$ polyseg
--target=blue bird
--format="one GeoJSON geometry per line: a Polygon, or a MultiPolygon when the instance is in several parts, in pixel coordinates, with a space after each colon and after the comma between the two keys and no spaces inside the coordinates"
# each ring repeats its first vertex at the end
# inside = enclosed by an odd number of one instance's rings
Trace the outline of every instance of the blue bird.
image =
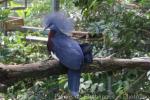
{"type": "Polygon", "coordinates": [[[71,92],[72,96],[79,96],[79,90],[80,82],[81,70],[84,63],[90,63],[92,62],[92,58],[91,47],[87,44],[80,44],[76,41],[72,39],[69,35],[74,28],[74,25],[72,20],[68,18],[67,17],[64,13],[60,12],[55,12],[47,16],[46,16],[44,20],[45,24],[45,29],[50,28],[50,32],[48,34],[48,40],[47,45],[48,51],[53,53],[60,62],[61,63],[67,67],[68,71],[67,76],[68,74],[68,85],[69,89],[71,92]]]}

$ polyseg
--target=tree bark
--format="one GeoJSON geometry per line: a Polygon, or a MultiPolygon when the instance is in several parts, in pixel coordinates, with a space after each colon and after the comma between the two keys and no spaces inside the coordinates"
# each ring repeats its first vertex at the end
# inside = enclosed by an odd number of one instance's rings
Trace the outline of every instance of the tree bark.
{"type": "MultiPolygon", "coordinates": [[[[40,78],[52,75],[57,75],[64,74],[67,72],[67,68],[63,66],[63,65],[58,62],[60,61],[52,60],[44,60],[46,61],[41,61],[29,64],[25,64],[11,65],[0,64],[0,90],[3,91],[2,89],[7,86],[9,86],[20,80],[27,78],[40,78]]],[[[149,70],[150,68],[150,60],[148,59],[139,59],[141,58],[135,59],[121,59],[109,57],[105,57],[107,58],[94,58],[93,63],[88,65],[84,65],[83,69],[82,67],[82,72],[87,72],[85,73],[91,72],[104,71],[108,71],[119,70],[125,68],[132,68],[130,69],[136,68],[140,68],[145,70],[149,70]]]]}

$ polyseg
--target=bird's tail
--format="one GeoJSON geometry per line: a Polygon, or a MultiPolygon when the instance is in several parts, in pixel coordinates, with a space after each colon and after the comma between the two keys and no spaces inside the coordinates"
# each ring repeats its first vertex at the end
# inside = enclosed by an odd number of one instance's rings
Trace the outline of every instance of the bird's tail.
{"type": "Polygon", "coordinates": [[[77,97],[79,96],[79,90],[80,82],[81,70],[74,70],[68,69],[68,86],[71,92],[72,96],[77,97]]]}
{"type": "Polygon", "coordinates": [[[84,55],[84,64],[89,64],[93,62],[93,58],[92,51],[93,48],[90,44],[86,43],[82,43],[84,44],[80,44],[80,46],[84,55]]]}
{"type": "MultiPolygon", "coordinates": [[[[68,69],[68,86],[71,92],[72,96],[77,97],[79,96],[79,88],[80,84],[81,70],[82,66],[79,70],[76,70],[68,69]]],[[[86,43],[82,44],[80,44],[80,46],[84,55],[84,62],[85,64],[90,63],[92,63],[93,59],[92,52],[92,46],[86,43]]]]}

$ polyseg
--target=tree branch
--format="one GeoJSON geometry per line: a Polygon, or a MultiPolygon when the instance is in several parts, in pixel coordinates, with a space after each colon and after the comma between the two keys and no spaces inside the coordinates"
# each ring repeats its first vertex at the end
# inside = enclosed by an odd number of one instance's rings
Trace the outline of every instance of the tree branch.
{"type": "MultiPolygon", "coordinates": [[[[29,64],[10,65],[0,64],[0,90],[6,86],[9,86],[20,80],[27,78],[40,78],[52,75],[56,75],[65,74],[67,71],[67,69],[57,61],[55,60],[47,60],[45,61],[37,62],[29,64]]],[[[84,72],[91,72],[104,71],[108,71],[119,70],[125,68],[132,68],[130,69],[136,68],[140,68],[145,70],[149,70],[150,68],[150,60],[146,59],[120,59],[114,58],[112,59],[111,57],[108,57],[104,58],[95,58],[92,64],[88,65],[84,65],[83,69],[81,70],[84,72]]]]}

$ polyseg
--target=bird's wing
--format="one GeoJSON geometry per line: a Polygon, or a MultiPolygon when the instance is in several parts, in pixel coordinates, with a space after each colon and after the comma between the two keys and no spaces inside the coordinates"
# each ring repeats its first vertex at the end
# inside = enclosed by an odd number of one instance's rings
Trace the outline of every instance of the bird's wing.
{"type": "Polygon", "coordinates": [[[53,43],[53,47],[54,45],[53,50],[54,52],[59,59],[62,64],[63,64],[67,67],[73,69],[78,69],[80,68],[84,58],[82,51],[78,43],[72,39],[68,37],[62,37],[64,38],[60,37],[55,37],[57,38],[52,39],[53,43]]]}

